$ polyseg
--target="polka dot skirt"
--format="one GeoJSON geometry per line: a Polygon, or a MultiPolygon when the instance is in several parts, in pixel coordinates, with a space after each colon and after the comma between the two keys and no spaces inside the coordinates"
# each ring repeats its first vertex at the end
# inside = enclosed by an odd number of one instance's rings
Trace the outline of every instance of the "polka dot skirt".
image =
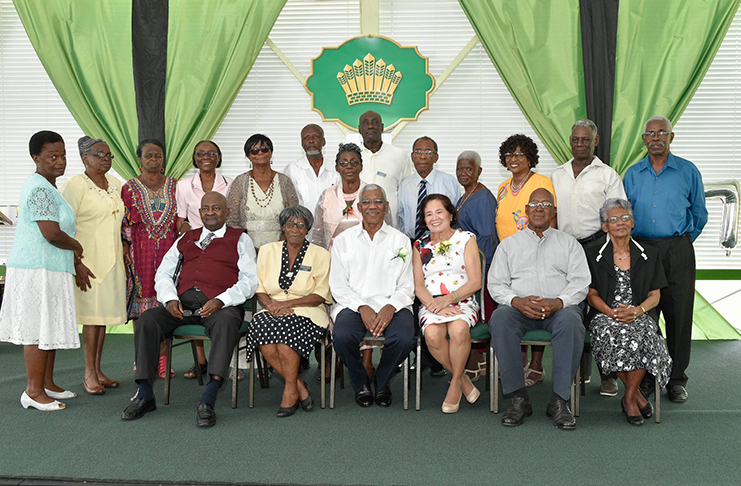
{"type": "Polygon", "coordinates": [[[276,317],[265,311],[255,315],[249,329],[247,337],[248,342],[247,355],[248,363],[251,359],[252,351],[259,346],[271,344],[285,344],[302,357],[308,358],[316,343],[324,334],[326,329],[316,325],[309,318],[295,315],[289,315],[276,317]]]}

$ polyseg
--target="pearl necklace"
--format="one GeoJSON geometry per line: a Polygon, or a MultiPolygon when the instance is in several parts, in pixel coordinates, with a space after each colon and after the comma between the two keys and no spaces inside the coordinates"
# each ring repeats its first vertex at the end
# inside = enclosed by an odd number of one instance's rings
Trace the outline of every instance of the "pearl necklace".
{"type": "Polygon", "coordinates": [[[530,171],[525,179],[515,188],[515,180],[513,175],[512,180],[510,184],[511,191],[514,193],[520,191],[527,181],[528,181],[532,174],[532,171],[530,171]]]}

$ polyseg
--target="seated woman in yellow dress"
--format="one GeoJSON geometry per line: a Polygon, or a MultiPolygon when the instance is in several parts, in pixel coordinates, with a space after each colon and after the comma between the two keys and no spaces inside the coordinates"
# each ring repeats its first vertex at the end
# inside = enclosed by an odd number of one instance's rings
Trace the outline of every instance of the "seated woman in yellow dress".
{"type": "Polygon", "coordinates": [[[313,410],[314,404],[306,383],[298,377],[300,357],[307,358],[317,341],[325,334],[329,321],[324,305],[331,303],[328,277],[329,271],[330,253],[322,247],[309,243],[306,236],[313,223],[312,212],[301,206],[292,206],[281,211],[278,221],[286,240],[263,244],[260,249],[257,261],[258,288],[255,295],[265,309],[256,314],[249,328],[247,353],[248,362],[254,349],[258,348],[274,370],[281,374],[285,383],[281,402],[277,415],[284,418],[291,415],[300,407],[307,411],[313,410]]]}

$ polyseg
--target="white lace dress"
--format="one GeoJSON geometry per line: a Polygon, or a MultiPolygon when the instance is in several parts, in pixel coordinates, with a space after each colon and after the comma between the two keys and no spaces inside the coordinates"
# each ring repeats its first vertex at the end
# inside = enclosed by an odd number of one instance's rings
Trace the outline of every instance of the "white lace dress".
{"type": "Polygon", "coordinates": [[[64,233],[75,236],[75,214],[56,188],[40,175],[34,174],[28,178],[22,189],[18,223],[12,248],[8,258],[5,288],[3,302],[0,308],[0,341],[23,345],[35,345],[44,350],[79,348],[79,341],[75,305],[73,251],[59,249],[50,244],[41,234],[37,221],[56,221],[64,233]]]}

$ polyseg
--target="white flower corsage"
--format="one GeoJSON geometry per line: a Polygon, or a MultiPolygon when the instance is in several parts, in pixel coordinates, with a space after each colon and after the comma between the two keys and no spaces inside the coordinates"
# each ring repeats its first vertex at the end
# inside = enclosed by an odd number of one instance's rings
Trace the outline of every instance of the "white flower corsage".
{"type": "Polygon", "coordinates": [[[397,258],[403,259],[401,260],[406,263],[406,259],[408,256],[408,252],[406,248],[404,247],[400,247],[397,251],[396,255],[391,259],[392,261],[397,258]]]}

